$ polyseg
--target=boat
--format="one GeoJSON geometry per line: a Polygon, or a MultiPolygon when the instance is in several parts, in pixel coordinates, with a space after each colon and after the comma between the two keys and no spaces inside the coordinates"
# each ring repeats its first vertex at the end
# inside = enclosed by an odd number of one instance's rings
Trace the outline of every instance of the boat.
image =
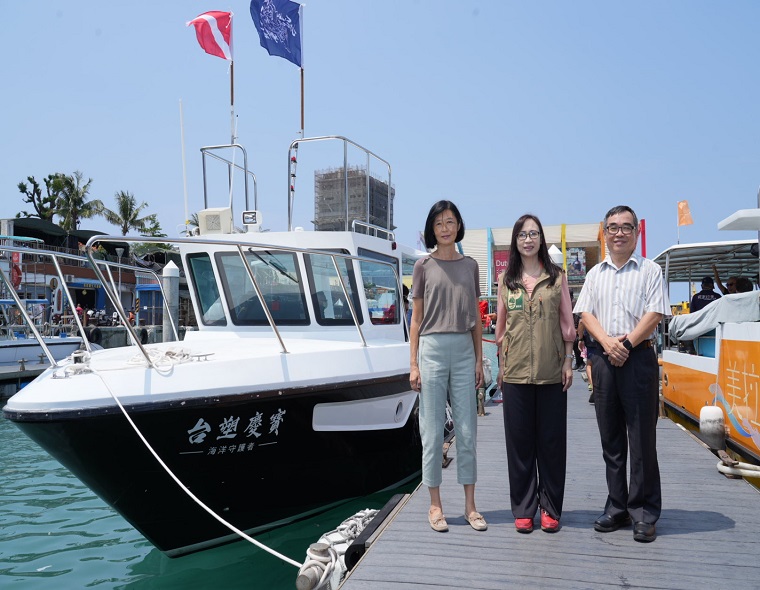
{"type": "MultiPolygon", "coordinates": [[[[677,313],[667,323],[662,353],[662,399],[667,413],[685,422],[696,429],[706,408],[715,408],[720,422],[725,424],[727,434],[726,443],[729,449],[748,461],[760,464],[760,378],[758,374],[760,358],[760,291],[756,290],[747,293],[727,294],[696,313],[677,313]]],[[[703,277],[713,275],[713,264],[717,267],[721,277],[745,276],[755,283],[758,276],[758,239],[674,245],[663,252],[654,260],[663,267],[667,284],[682,282],[697,283],[703,277]]],[[[720,223],[719,229],[760,229],[760,209],[737,212],[720,223]]]]}
{"type": "MultiPolygon", "coordinates": [[[[200,235],[163,240],[179,251],[198,329],[186,333],[184,340],[145,345],[123,316],[133,346],[84,352],[47,370],[8,401],[3,414],[65,466],[166,555],[175,557],[238,539],[236,529],[252,535],[325,510],[348,500],[400,485],[420,476],[421,448],[417,414],[417,395],[409,386],[409,346],[401,299],[402,252],[391,231],[357,221],[346,231],[299,231],[289,222],[287,231],[256,231],[257,211],[244,211],[241,220],[248,232],[235,233],[231,208],[207,208],[199,213],[200,235]]],[[[116,236],[93,236],[85,249],[100,241],[157,242],[162,240],[116,236]]],[[[113,302],[116,293],[93,259],[92,263],[113,302]]]]}
{"type": "MultiPolygon", "coordinates": [[[[0,299],[0,367],[15,367],[24,368],[28,365],[44,364],[46,353],[26,322],[15,299],[0,299]]],[[[65,326],[52,326],[47,316],[50,304],[47,299],[21,299],[29,317],[38,329],[45,344],[55,360],[61,360],[69,356],[83,345],[81,337],[70,335],[65,326]]]]}

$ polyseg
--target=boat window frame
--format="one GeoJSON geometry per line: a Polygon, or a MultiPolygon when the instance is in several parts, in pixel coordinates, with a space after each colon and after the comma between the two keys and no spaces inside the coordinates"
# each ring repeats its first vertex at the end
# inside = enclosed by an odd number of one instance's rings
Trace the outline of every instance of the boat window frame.
{"type": "MultiPolygon", "coordinates": [[[[245,275],[252,292],[250,299],[254,299],[260,307],[261,318],[242,319],[238,317],[232,296],[232,289],[229,283],[224,262],[225,258],[242,260],[238,251],[221,251],[213,253],[218,268],[223,291],[229,312],[231,323],[236,326],[270,326],[268,319],[247,273],[245,275]]],[[[297,273],[299,301],[304,318],[273,318],[276,326],[305,326],[311,323],[309,312],[306,302],[306,297],[302,272],[300,267],[297,253],[287,249],[270,248],[266,249],[254,248],[245,248],[243,251],[245,260],[249,265],[259,259],[254,252],[272,255],[286,255],[292,257],[293,263],[293,272],[297,273]]],[[[274,315],[275,309],[267,302],[269,311],[274,315]]],[[[251,271],[256,275],[255,267],[251,267],[251,271]]],[[[257,281],[261,287],[258,276],[257,281]]]]}
{"type": "Polygon", "coordinates": [[[197,319],[205,326],[217,327],[228,325],[227,316],[226,312],[222,306],[222,319],[206,321],[206,314],[217,301],[221,307],[222,303],[221,293],[219,289],[219,277],[213,260],[208,252],[195,252],[186,254],[185,258],[187,273],[190,276],[194,295],[198,306],[198,310],[197,319]],[[192,264],[193,260],[203,258],[207,259],[211,270],[215,280],[211,282],[216,289],[217,299],[207,308],[205,308],[205,303],[199,291],[199,276],[192,264]]]}
{"type": "MultiPolygon", "coordinates": [[[[400,259],[389,255],[365,248],[359,247],[356,254],[364,259],[368,259],[375,260],[379,262],[392,265],[395,272],[394,280],[395,282],[395,301],[388,309],[395,304],[394,321],[385,321],[385,316],[382,318],[377,318],[370,316],[370,322],[374,325],[397,325],[403,322],[402,315],[405,311],[402,301],[403,299],[399,292],[398,281],[400,274],[400,259]]],[[[362,278],[364,275],[362,265],[371,261],[367,260],[359,260],[359,265],[362,272],[362,278]]],[[[365,288],[365,297],[368,307],[370,299],[365,288]]]]}
{"type": "Polygon", "coordinates": [[[338,255],[333,258],[340,268],[341,260],[345,266],[346,274],[343,278],[348,280],[347,288],[349,289],[359,325],[365,324],[357,284],[355,268],[352,263],[353,259],[344,256],[353,256],[348,250],[339,248],[337,249],[324,249],[317,253],[303,253],[304,265],[309,283],[312,305],[315,312],[315,321],[322,326],[355,326],[353,318],[347,309],[348,316],[343,318],[331,318],[323,316],[320,312],[318,294],[324,293],[321,289],[317,291],[311,256],[317,256],[329,257],[328,252],[338,255]]]}

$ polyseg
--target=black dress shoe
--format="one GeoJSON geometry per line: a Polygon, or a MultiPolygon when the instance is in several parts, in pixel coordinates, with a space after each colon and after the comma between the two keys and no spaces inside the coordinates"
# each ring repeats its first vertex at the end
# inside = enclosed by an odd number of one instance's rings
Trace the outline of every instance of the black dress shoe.
{"type": "Polygon", "coordinates": [[[614,517],[606,513],[605,513],[594,522],[594,529],[599,532],[612,532],[631,523],[631,519],[627,512],[614,517]]]}
{"type": "Polygon", "coordinates": [[[636,542],[642,542],[646,543],[654,541],[656,537],[656,527],[654,523],[637,522],[634,524],[633,537],[636,542]]]}

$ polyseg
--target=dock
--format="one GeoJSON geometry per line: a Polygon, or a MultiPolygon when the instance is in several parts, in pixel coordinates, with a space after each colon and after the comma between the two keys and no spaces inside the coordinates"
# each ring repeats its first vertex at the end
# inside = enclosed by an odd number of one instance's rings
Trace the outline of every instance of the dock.
{"type": "Polygon", "coordinates": [[[16,393],[23,383],[29,382],[43,372],[50,365],[46,362],[44,363],[30,362],[26,363],[23,370],[16,366],[0,367],[0,401],[4,401],[16,393]]]}
{"type": "Polygon", "coordinates": [[[665,417],[660,419],[657,432],[664,508],[657,526],[657,540],[647,544],[634,542],[631,525],[611,533],[594,532],[593,521],[602,514],[607,496],[604,467],[593,405],[589,404],[586,384],[577,371],[568,398],[568,463],[565,498],[560,531],[551,535],[537,528],[530,534],[516,533],[510,505],[501,404],[488,404],[478,424],[478,460],[477,507],[489,524],[487,532],[475,532],[463,518],[464,499],[462,488],[456,481],[456,444],[448,453],[455,460],[445,469],[441,493],[449,527],[447,534],[433,531],[426,520],[430,500],[426,487],[420,486],[374,542],[341,586],[342,590],[422,590],[426,588],[487,589],[521,588],[548,589],[646,588],[669,589],[720,588],[760,588],[760,493],[742,479],[728,479],[716,470],[717,458],[691,434],[665,417]]]}

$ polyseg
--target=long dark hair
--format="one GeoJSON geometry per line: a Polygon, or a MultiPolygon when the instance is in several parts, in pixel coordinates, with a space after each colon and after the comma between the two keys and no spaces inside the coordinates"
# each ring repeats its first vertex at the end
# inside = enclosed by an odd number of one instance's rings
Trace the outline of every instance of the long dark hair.
{"type": "Polygon", "coordinates": [[[440,200],[432,206],[426,220],[424,232],[425,247],[431,250],[438,244],[435,236],[434,227],[435,218],[446,210],[451,210],[459,225],[459,228],[454,242],[461,242],[465,233],[465,226],[460,213],[456,205],[452,202],[448,200],[440,200]]]}
{"type": "Polygon", "coordinates": [[[521,256],[517,248],[517,236],[521,232],[524,225],[528,220],[532,220],[538,225],[540,243],[538,253],[538,258],[543,265],[550,277],[550,285],[554,285],[555,281],[563,270],[551,260],[546,243],[544,232],[541,222],[535,215],[529,214],[525,214],[516,221],[512,229],[512,235],[510,249],[510,255],[505,277],[506,286],[511,290],[517,290],[522,283],[523,264],[521,256]]]}

